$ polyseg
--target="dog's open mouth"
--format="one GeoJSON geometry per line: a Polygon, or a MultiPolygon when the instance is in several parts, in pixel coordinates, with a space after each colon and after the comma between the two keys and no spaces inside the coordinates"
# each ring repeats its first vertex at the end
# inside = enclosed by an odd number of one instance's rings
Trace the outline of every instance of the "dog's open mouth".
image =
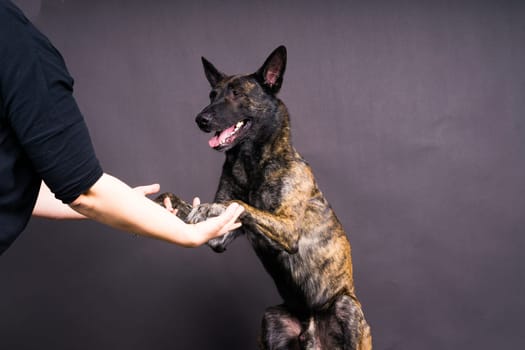
{"type": "Polygon", "coordinates": [[[213,137],[208,141],[210,147],[216,149],[220,149],[224,148],[233,144],[233,143],[244,129],[247,128],[249,123],[248,120],[243,120],[238,122],[230,127],[226,129],[221,131],[217,131],[213,137]]]}

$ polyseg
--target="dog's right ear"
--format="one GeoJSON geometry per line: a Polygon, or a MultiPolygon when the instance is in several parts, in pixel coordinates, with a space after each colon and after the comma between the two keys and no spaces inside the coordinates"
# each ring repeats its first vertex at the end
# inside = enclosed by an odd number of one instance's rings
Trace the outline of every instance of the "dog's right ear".
{"type": "Polygon", "coordinates": [[[277,94],[281,87],[286,67],[287,56],[287,52],[285,46],[280,46],[272,52],[266,60],[262,67],[255,73],[256,77],[262,85],[264,87],[272,93],[277,94]]]}
{"type": "Polygon", "coordinates": [[[224,74],[216,69],[206,58],[202,57],[201,58],[203,64],[205,75],[210,84],[212,88],[215,88],[219,81],[220,81],[225,78],[225,74],[224,74]]]}

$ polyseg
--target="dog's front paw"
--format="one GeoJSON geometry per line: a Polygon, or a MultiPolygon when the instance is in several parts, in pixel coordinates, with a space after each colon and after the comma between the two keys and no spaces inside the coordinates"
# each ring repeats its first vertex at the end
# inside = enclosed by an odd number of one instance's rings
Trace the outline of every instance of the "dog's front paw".
{"type": "Polygon", "coordinates": [[[226,206],[224,204],[214,203],[205,203],[197,206],[192,209],[187,218],[187,222],[193,224],[206,220],[208,218],[218,216],[226,210],[226,206]]]}
{"type": "Polygon", "coordinates": [[[211,249],[217,253],[221,253],[225,251],[226,250],[227,240],[228,242],[227,237],[232,233],[227,233],[221,237],[217,237],[212,239],[207,242],[207,244],[211,249]]]}
{"type": "MultiPolygon", "coordinates": [[[[216,203],[205,203],[195,207],[192,210],[188,215],[187,222],[193,224],[206,220],[208,218],[218,216],[223,213],[226,209],[228,205],[216,203]]],[[[207,245],[215,251],[215,252],[220,253],[225,251],[227,246],[240,234],[241,230],[234,230],[236,231],[229,232],[219,237],[214,238],[208,241],[207,245]]]]}
{"type": "Polygon", "coordinates": [[[238,230],[232,231],[227,233],[222,236],[214,238],[208,241],[207,244],[211,249],[217,253],[221,253],[225,251],[228,245],[240,235],[242,234],[242,230],[240,229],[236,229],[238,230]]]}
{"type": "Polygon", "coordinates": [[[183,220],[186,221],[189,214],[192,209],[191,205],[189,204],[172,193],[163,193],[153,200],[155,202],[162,206],[166,207],[170,206],[172,208],[177,210],[177,216],[183,220]]]}

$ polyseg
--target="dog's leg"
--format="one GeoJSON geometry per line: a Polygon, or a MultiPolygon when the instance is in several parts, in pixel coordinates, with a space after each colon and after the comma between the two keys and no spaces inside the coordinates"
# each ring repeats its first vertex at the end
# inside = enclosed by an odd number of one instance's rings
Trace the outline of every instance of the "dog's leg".
{"type": "Polygon", "coordinates": [[[299,230],[295,223],[300,221],[293,216],[275,214],[260,210],[242,203],[239,203],[245,208],[245,214],[242,222],[254,231],[259,232],[279,245],[282,249],[291,254],[295,254],[298,250],[299,230]]]}
{"type": "Polygon", "coordinates": [[[372,342],[370,328],[365,319],[359,302],[347,295],[343,295],[338,298],[332,307],[333,307],[333,312],[343,332],[343,349],[348,350],[372,350],[372,342]]]}
{"type": "MultiPolygon", "coordinates": [[[[299,231],[295,228],[294,224],[295,218],[287,215],[277,215],[257,209],[241,201],[234,201],[244,207],[245,211],[240,217],[241,222],[249,228],[261,233],[281,246],[281,248],[292,254],[296,252],[298,248],[299,231]]],[[[213,203],[204,203],[195,208],[190,212],[186,221],[190,223],[196,223],[204,220],[209,217],[220,215],[226,208],[227,204],[213,203]]],[[[221,252],[225,250],[227,244],[234,240],[242,231],[237,230],[222,236],[211,240],[209,245],[217,252],[221,252]]]]}
{"type": "MultiPolygon", "coordinates": [[[[298,250],[298,245],[302,228],[322,224],[329,231],[336,221],[329,209],[329,205],[318,188],[310,168],[305,162],[295,162],[281,174],[275,176],[282,185],[278,193],[278,205],[270,211],[264,210],[239,202],[245,209],[242,220],[244,226],[253,231],[261,233],[275,243],[282,249],[291,254],[295,254],[298,250]]],[[[276,194],[270,191],[264,195],[271,197],[276,194]]]]}
{"type": "Polygon", "coordinates": [[[271,307],[266,310],[263,318],[260,339],[260,346],[261,350],[300,350],[301,346],[299,341],[299,337],[301,333],[301,322],[289,312],[283,304],[278,306],[271,307]]]}

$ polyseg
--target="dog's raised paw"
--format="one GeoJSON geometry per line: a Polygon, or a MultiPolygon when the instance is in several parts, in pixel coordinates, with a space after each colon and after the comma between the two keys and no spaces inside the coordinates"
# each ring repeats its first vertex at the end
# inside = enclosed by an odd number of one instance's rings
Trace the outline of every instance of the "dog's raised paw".
{"type": "Polygon", "coordinates": [[[169,200],[172,208],[177,210],[177,216],[183,220],[187,220],[188,215],[192,209],[191,205],[178,197],[172,193],[163,193],[153,200],[155,202],[162,206],[166,207],[166,200],[169,200]]]}
{"type": "Polygon", "coordinates": [[[186,220],[188,223],[195,224],[202,221],[206,220],[208,218],[218,216],[226,210],[226,206],[224,204],[212,203],[205,203],[194,207],[188,215],[186,220]]]}

